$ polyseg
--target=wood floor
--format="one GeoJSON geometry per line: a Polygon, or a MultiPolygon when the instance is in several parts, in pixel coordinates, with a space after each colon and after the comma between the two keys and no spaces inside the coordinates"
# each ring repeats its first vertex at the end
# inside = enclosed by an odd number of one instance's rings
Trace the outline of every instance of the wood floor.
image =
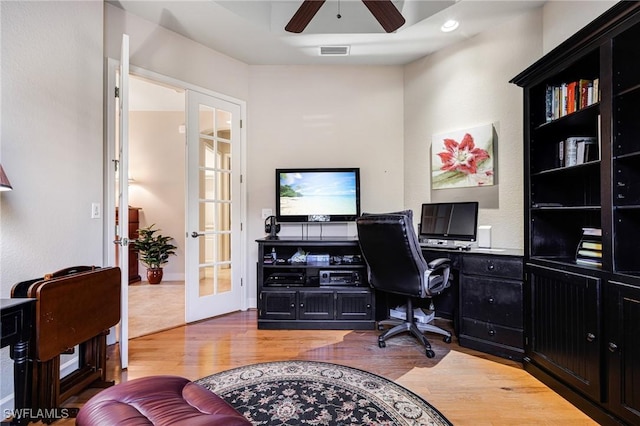
{"type": "Polygon", "coordinates": [[[151,285],[143,281],[131,284],[128,289],[129,297],[129,338],[134,338],[176,327],[185,324],[185,316],[184,281],[173,281],[163,280],[160,284],[151,285]]]}
{"type": "MultiPolygon", "coordinates": [[[[432,404],[457,426],[470,425],[596,425],[588,417],[522,369],[520,364],[459,347],[456,340],[449,346],[436,336],[431,340],[436,356],[429,360],[413,338],[400,335],[389,340],[386,348],[382,349],[377,346],[377,331],[295,330],[257,330],[257,311],[251,311],[239,312],[130,340],[129,368],[124,372],[118,367],[119,357],[117,345],[109,347],[108,376],[118,382],[155,374],[176,374],[193,380],[224,370],[253,363],[293,359],[331,362],[361,369],[383,376],[411,390],[432,404]]],[[[70,398],[64,405],[70,407],[79,407],[99,390],[89,389],[77,397],[70,398]]],[[[59,426],[72,425],[74,420],[68,419],[53,423],[59,426]]]]}

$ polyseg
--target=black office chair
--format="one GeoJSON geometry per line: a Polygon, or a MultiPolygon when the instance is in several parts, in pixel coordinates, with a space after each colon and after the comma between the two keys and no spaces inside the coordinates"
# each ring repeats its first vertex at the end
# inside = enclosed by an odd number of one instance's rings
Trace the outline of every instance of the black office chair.
{"type": "Polygon", "coordinates": [[[443,258],[427,263],[423,257],[417,236],[413,228],[411,211],[389,214],[364,214],[356,220],[359,242],[362,254],[367,264],[370,285],[376,290],[406,296],[405,320],[387,320],[379,322],[379,326],[388,325],[394,326],[379,336],[378,343],[381,348],[386,346],[385,341],[390,337],[405,331],[409,332],[423,344],[428,358],[433,358],[435,354],[423,331],[433,332],[443,335],[446,343],[451,343],[451,333],[432,324],[416,322],[413,306],[414,299],[428,299],[439,294],[450,286],[450,259],[443,258]]]}

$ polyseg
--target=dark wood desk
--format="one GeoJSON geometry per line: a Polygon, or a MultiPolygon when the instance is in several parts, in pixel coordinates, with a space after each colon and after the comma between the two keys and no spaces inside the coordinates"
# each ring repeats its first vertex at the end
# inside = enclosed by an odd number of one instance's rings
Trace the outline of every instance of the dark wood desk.
{"type": "MultiPolygon", "coordinates": [[[[1,347],[11,346],[11,357],[14,362],[14,412],[19,413],[21,409],[27,409],[31,407],[31,383],[30,376],[31,368],[28,356],[29,352],[30,338],[32,331],[33,312],[35,299],[1,299],[1,347]]],[[[15,420],[12,424],[28,424],[28,419],[24,418],[15,420]]]]}
{"type": "Polygon", "coordinates": [[[451,259],[453,278],[451,287],[440,296],[434,299],[437,316],[453,320],[455,333],[458,337],[460,345],[502,357],[521,361],[524,355],[523,286],[523,254],[521,250],[505,249],[482,249],[460,250],[450,247],[431,247],[423,246],[422,251],[426,261],[431,261],[442,257],[451,259]]]}

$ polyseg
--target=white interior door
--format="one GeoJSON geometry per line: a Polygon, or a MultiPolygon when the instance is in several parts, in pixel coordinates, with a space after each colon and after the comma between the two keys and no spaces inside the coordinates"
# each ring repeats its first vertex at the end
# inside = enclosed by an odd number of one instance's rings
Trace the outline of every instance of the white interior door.
{"type": "Polygon", "coordinates": [[[128,366],[128,287],[129,282],[128,271],[129,267],[128,248],[129,239],[128,190],[128,155],[129,107],[128,103],[129,87],[129,36],[123,33],[118,83],[118,105],[116,117],[116,125],[118,129],[116,140],[116,156],[117,172],[115,201],[118,214],[115,241],[118,246],[118,253],[117,264],[121,269],[121,319],[119,329],[119,336],[121,363],[121,368],[125,370],[128,366]]]}
{"type": "Polygon", "coordinates": [[[187,89],[187,231],[185,283],[186,287],[186,321],[191,322],[238,310],[242,307],[241,222],[241,107],[237,104],[187,89]]]}

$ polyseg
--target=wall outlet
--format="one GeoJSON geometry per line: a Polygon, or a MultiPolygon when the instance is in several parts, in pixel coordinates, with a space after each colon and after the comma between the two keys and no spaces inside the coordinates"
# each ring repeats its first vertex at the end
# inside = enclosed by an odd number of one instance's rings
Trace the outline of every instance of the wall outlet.
{"type": "Polygon", "coordinates": [[[268,217],[273,215],[273,210],[269,208],[263,208],[262,211],[262,219],[267,219],[268,217]]]}

